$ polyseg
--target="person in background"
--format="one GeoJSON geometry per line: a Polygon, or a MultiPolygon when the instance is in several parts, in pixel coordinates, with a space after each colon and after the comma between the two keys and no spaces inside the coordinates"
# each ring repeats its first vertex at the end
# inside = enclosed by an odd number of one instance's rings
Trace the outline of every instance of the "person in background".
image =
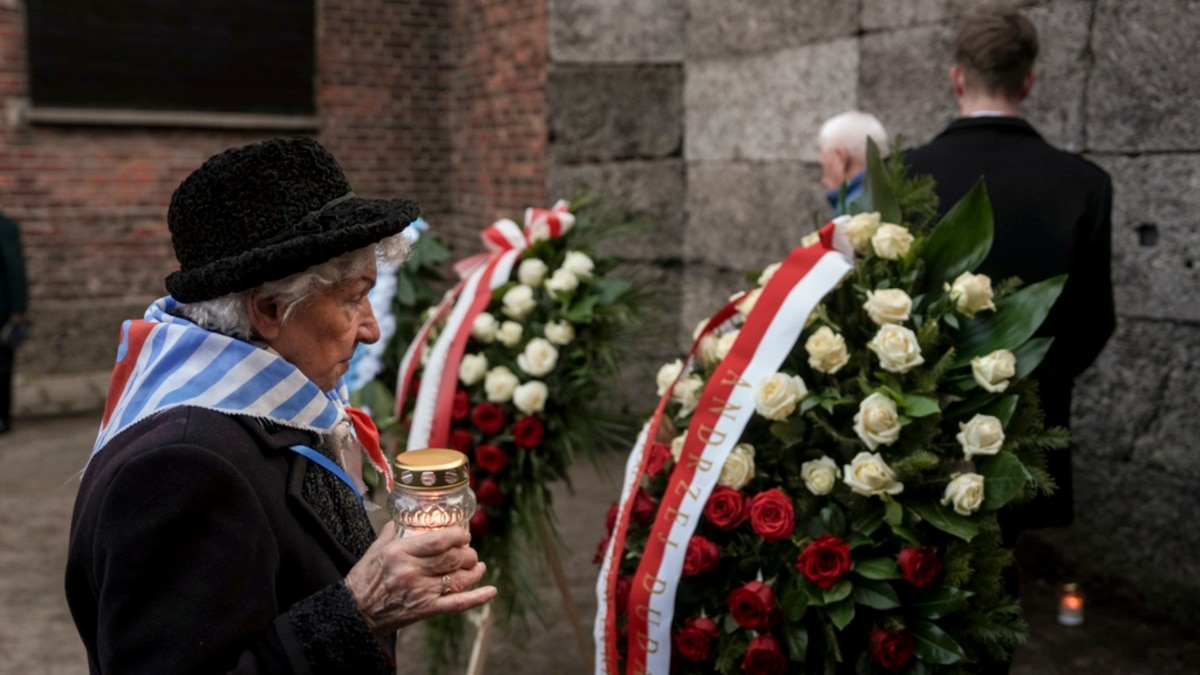
{"type": "Polygon", "coordinates": [[[398,263],[409,251],[402,232],[418,215],[417,205],[407,200],[369,200],[355,196],[334,157],[312,139],[277,139],[225,151],[211,158],[185,179],[172,196],[167,221],[180,268],[165,279],[169,295],[151,304],[142,321],[126,321],[98,437],[82,477],[71,524],[65,583],[68,603],[94,673],[394,673],[396,629],[426,618],[480,606],[495,596],[495,587],[473,588],[485,570],[461,527],[397,539],[392,522],[377,536],[368,517],[360,472],[363,456],[383,460],[371,418],[347,406],[343,378],[357,344],[377,341],[381,333],[367,297],[377,275],[377,260],[398,263]]]}
{"type": "Polygon", "coordinates": [[[27,314],[27,287],[24,257],[17,223],[0,212],[0,435],[12,430],[13,383],[16,347],[20,344],[30,324],[27,314]]]}
{"type": "Polygon", "coordinates": [[[848,111],[827,120],[820,129],[818,136],[818,158],[822,168],[822,184],[828,190],[827,197],[835,216],[847,213],[862,194],[867,162],[867,137],[874,140],[883,158],[889,153],[889,144],[885,128],[874,115],[859,111],[848,111]],[[845,197],[840,199],[844,185],[845,197]]]}
{"type": "MultiPolygon", "coordinates": [[[[1111,181],[1108,174],[1088,160],[1049,145],[1020,114],[1021,103],[1029,96],[1035,81],[1034,63],[1039,49],[1037,31],[1027,17],[1011,7],[997,6],[976,10],[963,17],[953,42],[953,62],[948,75],[962,115],[928,144],[906,153],[905,163],[913,173],[933,176],[943,215],[982,178],[994,212],[994,243],[979,271],[996,281],[1015,276],[1029,284],[1067,273],[1065,288],[1037,334],[1054,337],[1054,343],[1035,373],[1047,426],[1069,427],[1073,381],[1091,365],[1114,332],[1116,322],[1111,274],[1111,181]]],[[[1006,542],[1012,546],[1023,529],[1069,525],[1074,517],[1070,450],[1049,453],[1049,470],[1059,489],[1012,510],[1000,521],[1006,542]]],[[[1009,588],[1015,588],[1015,569],[1009,588]]]]}

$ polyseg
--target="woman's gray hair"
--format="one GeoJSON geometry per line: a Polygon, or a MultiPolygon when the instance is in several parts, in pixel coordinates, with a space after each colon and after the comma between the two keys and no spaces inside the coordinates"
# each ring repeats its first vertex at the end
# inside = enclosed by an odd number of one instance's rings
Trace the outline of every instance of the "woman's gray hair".
{"type": "Polygon", "coordinates": [[[411,252],[411,242],[404,231],[373,244],[338,256],[301,272],[279,280],[267,282],[255,288],[233,293],[206,301],[178,305],[176,313],[211,331],[249,341],[258,340],[250,320],[248,301],[253,293],[276,302],[282,308],[282,321],[286,322],[298,308],[337,284],[357,276],[373,257],[380,264],[396,266],[404,262],[411,252]]]}

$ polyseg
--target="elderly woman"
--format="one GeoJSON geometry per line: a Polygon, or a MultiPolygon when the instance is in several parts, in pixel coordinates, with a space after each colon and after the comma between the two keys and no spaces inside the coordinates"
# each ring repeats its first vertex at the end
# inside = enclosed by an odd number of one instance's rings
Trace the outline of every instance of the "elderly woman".
{"type": "Polygon", "coordinates": [[[311,139],[279,139],[226,151],[210,159],[182,182],[172,199],[167,219],[180,269],[165,280],[170,295],[150,305],[142,321],[126,322],[98,438],[83,476],[72,521],[66,577],[67,598],[94,673],[394,673],[394,631],[421,619],[483,605],[495,595],[494,587],[472,588],[485,571],[462,528],[397,539],[391,523],[376,537],[367,514],[359,477],[364,448],[378,450],[370,419],[347,407],[341,378],[357,344],[378,341],[379,329],[366,295],[375,282],[377,255],[394,263],[408,253],[402,230],[419,215],[415,203],[401,200],[368,200],[355,197],[334,157],[311,139]]]}

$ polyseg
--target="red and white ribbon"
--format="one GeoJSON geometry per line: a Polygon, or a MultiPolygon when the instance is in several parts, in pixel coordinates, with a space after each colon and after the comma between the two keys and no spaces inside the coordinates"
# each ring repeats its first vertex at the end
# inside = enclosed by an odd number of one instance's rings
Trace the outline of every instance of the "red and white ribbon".
{"type": "MultiPolygon", "coordinates": [[[[681,455],[671,474],[632,584],[628,601],[628,636],[625,673],[670,673],[671,633],[675,597],[688,543],[725,462],[755,411],[755,384],[776,372],[799,338],[810,313],[853,267],[840,233],[832,222],[822,229],[820,244],[793,250],[764,289],[742,327],[727,357],[716,367],[705,386],[689,424],[681,455]]],[[[644,471],[644,444],[652,442],[671,391],[667,392],[634,448],[621,497],[617,523],[602,567],[598,590],[599,609],[595,625],[597,673],[618,673],[615,591],[631,507],[644,471]]],[[[721,324],[717,316],[706,325],[704,333],[721,324]]]]}
{"type": "Polygon", "coordinates": [[[463,280],[448,293],[433,311],[404,355],[398,374],[396,416],[402,418],[407,399],[412,395],[412,386],[432,329],[441,322],[446,322],[425,359],[425,368],[421,378],[406,446],[409,450],[447,446],[453,400],[457,387],[458,371],[475,318],[488,307],[493,291],[509,281],[513,267],[523,251],[540,238],[563,236],[576,221],[563,199],[551,209],[530,208],[526,210],[524,228],[507,219],[497,221],[483,231],[481,237],[487,251],[461,260],[453,266],[463,280]]]}

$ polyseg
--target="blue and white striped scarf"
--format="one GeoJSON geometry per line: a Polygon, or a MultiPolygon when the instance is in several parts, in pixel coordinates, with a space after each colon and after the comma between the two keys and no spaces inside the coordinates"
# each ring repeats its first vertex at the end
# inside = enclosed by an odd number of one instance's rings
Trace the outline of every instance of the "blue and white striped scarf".
{"type": "Polygon", "coordinates": [[[206,330],[186,319],[169,314],[179,303],[168,295],[152,303],[141,321],[125,321],[101,426],[92,452],[93,456],[122,431],[156,413],[178,406],[200,407],[226,413],[254,416],[287,426],[327,433],[346,415],[347,392],[344,382],[327,394],[291,363],[273,352],[250,343],[206,330]]]}

